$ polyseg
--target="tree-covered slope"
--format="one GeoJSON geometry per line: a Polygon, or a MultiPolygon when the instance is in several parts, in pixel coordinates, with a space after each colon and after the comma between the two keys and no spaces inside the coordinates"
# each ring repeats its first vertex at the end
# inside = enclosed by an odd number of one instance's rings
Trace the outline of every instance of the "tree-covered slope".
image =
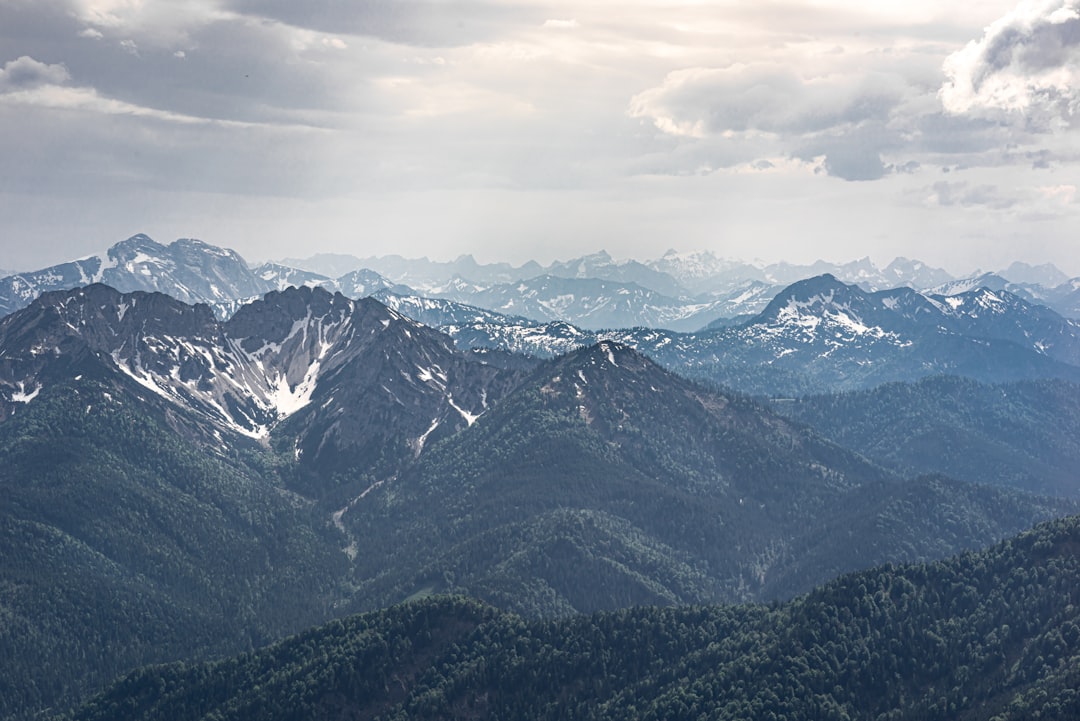
{"type": "Polygon", "coordinates": [[[406,719],[773,719],[877,719],[890,721],[1076,719],[1080,709],[1080,517],[1047,523],[990,549],[928,564],[883,567],[843,577],[791,602],[769,606],[646,607],[545,622],[526,622],[471,601],[438,597],[336,622],[301,634],[269,649],[213,664],[164,666],[135,672],[79,711],[77,721],[293,720],[333,718],[406,719]]]}
{"type": "Polygon", "coordinates": [[[990,385],[955,377],[936,377],[909,384],[895,383],[864,391],[813,396],[774,405],[779,412],[808,424],[833,441],[864,454],[902,474],[938,473],[969,481],[1007,486],[1044,494],[1080,498],[1080,385],[1060,380],[1046,380],[990,385]]]}
{"type": "Polygon", "coordinates": [[[1076,506],[937,478],[907,482],[747,399],[710,391],[670,374],[628,348],[608,342],[547,363],[465,431],[432,447],[406,473],[371,487],[339,516],[354,543],[358,610],[432,592],[464,593],[532,617],[584,612],[636,604],[730,602],[791,596],[841,573],[892,560],[928,560],[993,542],[1076,506]]]}
{"type": "Polygon", "coordinates": [[[134,387],[85,378],[67,385],[48,388],[0,427],[0,619],[0,718],[26,718],[43,706],[63,707],[129,669],[147,663],[235,652],[262,644],[330,616],[344,569],[337,536],[299,500],[275,485],[273,472],[253,449],[228,455],[185,437],[168,425],[168,408],[151,397],[140,400],[134,387]]]}

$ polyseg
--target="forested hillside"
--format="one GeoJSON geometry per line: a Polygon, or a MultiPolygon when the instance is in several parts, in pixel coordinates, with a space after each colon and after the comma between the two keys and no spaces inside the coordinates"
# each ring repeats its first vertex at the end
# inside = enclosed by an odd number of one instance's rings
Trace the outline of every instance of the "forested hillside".
{"type": "Polygon", "coordinates": [[[434,598],[332,623],[259,652],[212,664],[167,666],[140,671],[119,682],[72,717],[78,721],[183,721],[210,718],[222,721],[342,718],[407,719],[744,719],[1019,720],[1067,721],[1080,716],[1080,516],[1045,524],[988,550],[929,564],[884,567],[846,576],[791,602],[766,606],[714,606],[671,609],[641,608],[554,621],[527,622],[466,599],[434,598]]]}
{"type": "Polygon", "coordinates": [[[842,573],[889,561],[938,559],[964,549],[982,547],[1077,506],[1073,503],[939,478],[903,479],[738,395],[711,391],[670,374],[624,345],[603,343],[545,363],[467,430],[430,447],[407,472],[374,486],[339,517],[359,552],[356,557],[357,611],[431,592],[468,594],[527,616],[548,616],[636,605],[750,601],[791,597],[842,573]]]}
{"type": "Polygon", "coordinates": [[[1080,385],[1062,380],[1044,380],[992,385],[955,377],[935,377],[912,383],[894,383],[863,391],[814,396],[773,404],[778,412],[808,424],[836,443],[857,451],[903,475],[938,473],[967,481],[1013,487],[1037,493],[1080,498],[1080,385]]]}
{"type": "Polygon", "coordinates": [[[166,410],[122,394],[117,387],[86,379],[76,384],[44,391],[0,428],[0,619],[0,718],[27,718],[31,709],[68,704],[125,671],[147,663],[236,652],[260,646],[291,631],[328,619],[346,563],[333,533],[304,500],[274,486],[275,470],[260,456],[215,454],[205,445],[194,445],[168,425],[166,410]]]}

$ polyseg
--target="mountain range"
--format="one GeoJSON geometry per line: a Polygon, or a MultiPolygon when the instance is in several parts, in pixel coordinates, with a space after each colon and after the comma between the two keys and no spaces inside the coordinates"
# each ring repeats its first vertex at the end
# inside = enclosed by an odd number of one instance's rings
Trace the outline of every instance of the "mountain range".
{"type": "Polygon", "coordinates": [[[1034,266],[1016,262],[999,274],[985,273],[958,280],[919,261],[897,258],[881,270],[867,258],[842,264],[819,261],[811,265],[753,264],[721,259],[708,252],[682,254],[672,251],[653,261],[617,261],[604,251],[545,266],[532,262],[516,267],[504,263],[482,264],[467,255],[448,263],[394,256],[361,259],[344,255],[318,255],[308,259],[288,259],[251,268],[235,252],[186,238],[164,246],[143,235],[135,235],[98,255],[31,272],[0,276],[0,313],[11,313],[43,292],[103,282],[123,291],[156,290],[185,301],[210,303],[219,318],[227,318],[241,305],[269,291],[294,286],[320,286],[356,299],[383,290],[455,301],[542,322],[563,321],[591,330],[640,326],[680,331],[696,331],[711,323],[730,325],[733,318],[744,320],[761,312],[772,298],[786,286],[809,277],[828,274],[870,292],[907,286],[930,294],[951,295],[982,287],[1007,291],[1033,303],[1046,305],[1068,317],[1080,317],[1080,279],[1070,280],[1052,265],[1034,266]]]}
{"type": "Polygon", "coordinates": [[[602,342],[547,361],[454,349],[453,340],[370,299],[356,301],[311,287],[273,291],[220,322],[205,305],[189,305],[160,294],[92,286],[47,294],[0,321],[0,480],[6,500],[0,574],[17,581],[1,602],[5,617],[17,619],[0,637],[1,718],[22,718],[32,709],[69,704],[117,673],[145,664],[246,650],[315,622],[436,592],[466,593],[529,617],[559,616],[645,603],[662,605],[787,598],[845,571],[889,561],[933,559],[988,543],[1076,507],[1075,502],[931,477],[907,479],[742,396],[705,388],[672,374],[623,344],[602,342]]]}
{"type": "Polygon", "coordinates": [[[982,288],[950,296],[926,295],[905,287],[871,293],[827,275],[798,282],[776,294],[764,311],[741,322],[715,325],[692,334],[645,328],[591,332],[560,321],[543,323],[517,317],[499,316],[470,306],[425,302],[414,296],[379,295],[380,299],[451,335],[464,348],[491,348],[548,358],[605,339],[632,346],[670,370],[758,395],[791,396],[823,391],[865,388],[890,381],[909,381],[937,374],[961,375],[985,382],[1046,378],[1079,379],[1080,323],[1007,292],[982,288]]]}
{"type": "MultiPolygon", "coordinates": [[[[512,315],[446,298],[426,298],[374,271],[351,267],[336,278],[283,266],[249,269],[237,255],[190,240],[161,247],[138,235],[105,254],[38,277],[36,289],[73,282],[78,287],[11,296],[19,307],[0,319],[0,719],[62,712],[118,675],[146,665],[247,653],[303,628],[435,594],[465,594],[488,604],[435,600],[395,608],[358,623],[372,628],[390,620],[391,646],[453,638],[488,622],[555,629],[634,605],[656,608],[717,603],[772,603],[715,612],[749,632],[715,666],[751,679],[753,649],[767,627],[812,628],[804,609],[891,599],[902,649],[872,668],[941,649],[936,640],[905,630],[917,622],[943,639],[955,628],[956,609],[990,615],[995,577],[1013,579],[1012,563],[1041,564],[1045,550],[1073,547],[1068,521],[975,563],[1008,570],[979,575],[961,560],[907,572],[887,565],[860,581],[870,592],[812,590],[840,574],[890,563],[922,563],[983,547],[1047,519],[1078,511],[1076,385],[1080,383],[1079,323],[1004,289],[980,287],[947,296],[903,287],[871,291],[828,274],[802,279],[774,292],[759,313],[688,334],[654,328],[588,330],[563,321],[512,315]],[[818,607],[787,599],[817,592],[818,607]],[[130,291],[92,280],[141,284],[130,291]]],[[[1000,680],[1003,688],[1042,688],[1057,705],[1071,677],[1054,674],[1069,616],[1034,614],[1014,638],[995,617],[946,643],[951,650],[992,629],[1003,645],[952,658],[924,682],[966,666],[945,697],[923,685],[870,687],[831,699],[849,710],[895,713],[905,698],[919,718],[1002,703],[1001,697],[965,683],[996,666],[984,660],[1040,650],[1000,680]]],[[[545,275],[518,302],[538,304],[565,283],[604,291],[575,298],[564,306],[598,317],[630,306],[601,302],[661,271],[595,256],[545,275]],[[618,279],[578,277],[607,267],[618,279]]],[[[144,671],[82,713],[165,712],[150,700],[172,687],[186,697],[236,702],[144,671]]],[[[612,715],[628,716],[638,699],[661,715],[681,715],[662,699],[676,692],[653,673],[625,676],[642,695],[608,699],[612,715]]],[[[520,716],[520,702],[488,685],[460,697],[435,682],[424,697],[454,709],[503,694],[495,715],[520,716]]],[[[1018,577],[1007,602],[1030,611],[1059,594],[1069,577],[1037,576],[1038,588],[1018,577]]],[[[510,280],[484,287],[455,280],[457,292],[511,299],[510,280]]],[[[397,666],[398,651],[383,657],[389,678],[415,678],[397,666]]],[[[835,657],[868,654],[869,632],[835,657]]],[[[786,687],[797,697],[821,680],[801,676],[786,687]]],[[[684,643],[670,670],[703,654],[684,643]]],[[[296,658],[277,651],[265,681],[296,658]]],[[[473,683],[469,664],[447,675],[473,683]]],[[[325,712],[351,714],[353,700],[325,712]]]]}
{"type": "MultiPolygon", "coordinates": [[[[984,275],[986,284],[954,282],[931,293],[903,286],[872,292],[828,274],[804,279],[778,290],[758,280],[732,297],[699,303],[663,296],[636,284],[656,272],[645,265],[619,264],[603,253],[557,267],[567,276],[623,268],[622,281],[548,275],[485,287],[463,281],[442,291],[470,301],[425,297],[368,269],[354,269],[336,279],[276,264],[249,270],[235,253],[189,240],[162,247],[144,236],[135,236],[109,250],[109,268],[92,259],[38,273],[38,282],[49,276],[58,285],[109,276],[121,287],[156,288],[190,302],[209,301],[217,319],[229,318],[263,293],[295,286],[320,287],[357,299],[371,295],[405,315],[449,334],[463,348],[492,349],[546,358],[604,340],[614,340],[637,349],[670,370],[758,395],[793,396],[830,390],[858,389],[945,373],[991,383],[1040,378],[1079,379],[1078,325],[1031,299],[1005,289],[1024,290],[984,275]],[[708,323],[708,327],[690,333],[664,330],[656,325],[698,327],[720,312],[725,314],[760,306],[757,313],[708,323]],[[596,328],[626,326],[646,320],[646,325],[609,331],[596,328]],[[581,318],[585,326],[558,319],[581,318]]],[[[246,420],[227,407],[224,414],[250,432],[274,415],[269,386],[257,391],[246,420]]],[[[709,270],[730,266],[711,256],[667,254],[667,263],[709,270]]],[[[898,278],[920,272],[935,276],[920,263],[897,260],[890,268],[898,278]]],[[[1014,265],[1011,269],[1027,278],[1056,279],[1052,268],[1014,265]]],[[[487,268],[501,277],[513,270],[510,266],[485,266],[463,258],[461,267],[487,268]]],[[[849,274],[868,275],[869,260],[847,268],[849,274]]],[[[388,269],[402,272],[410,263],[398,258],[388,269]]],[[[421,269],[443,267],[426,260],[421,269]]],[[[25,275],[4,279],[10,286],[25,275]]]]}

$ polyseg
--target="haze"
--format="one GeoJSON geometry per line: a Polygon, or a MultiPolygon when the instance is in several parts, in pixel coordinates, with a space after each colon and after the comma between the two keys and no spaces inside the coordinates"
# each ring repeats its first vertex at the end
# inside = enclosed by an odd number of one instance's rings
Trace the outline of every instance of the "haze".
{"type": "Polygon", "coordinates": [[[33,268],[96,252],[138,231],[164,241],[191,236],[234,248],[250,260],[328,252],[449,257],[472,252],[479,260],[550,261],[604,248],[618,257],[654,257],[673,247],[747,259],[790,260],[915,257],[957,272],[1005,266],[1013,260],[1053,263],[1079,276],[1077,118],[1080,99],[1080,0],[880,3],[824,2],[539,2],[388,0],[360,3],[233,0],[0,0],[0,239],[2,268],[33,268]]]}

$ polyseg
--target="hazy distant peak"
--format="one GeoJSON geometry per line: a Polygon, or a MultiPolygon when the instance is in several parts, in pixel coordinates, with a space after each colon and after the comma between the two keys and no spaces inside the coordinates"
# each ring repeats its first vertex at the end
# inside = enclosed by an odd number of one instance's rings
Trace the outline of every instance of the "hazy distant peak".
{"type": "Polygon", "coordinates": [[[1020,261],[1015,261],[1007,269],[1000,271],[1000,275],[1015,283],[1027,283],[1040,285],[1048,288],[1052,288],[1067,282],[1070,277],[1051,263],[1035,265],[1020,261]]]}

